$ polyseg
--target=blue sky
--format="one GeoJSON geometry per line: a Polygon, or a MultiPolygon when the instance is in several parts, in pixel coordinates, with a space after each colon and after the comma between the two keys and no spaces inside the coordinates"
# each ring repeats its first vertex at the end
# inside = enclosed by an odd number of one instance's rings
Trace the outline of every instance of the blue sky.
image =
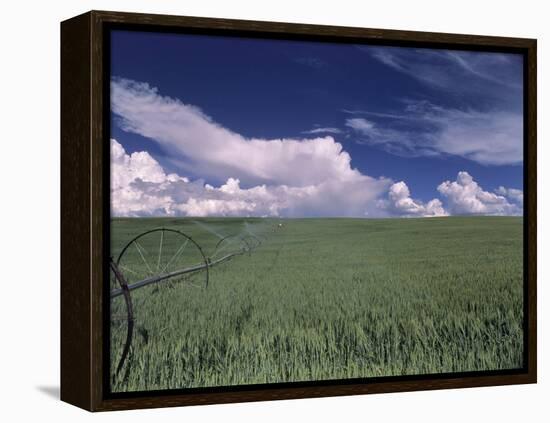
{"type": "Polygon", "coordinates": [[[112,31],[112,134],[126,164],[117,171],[128,174],[119,188],[117,214],[210,214],[414,216],[431,215],[426,205],[436,198],[445,214],[520,214],[522,209],[523,161],[522,140],[523,64],[521,55],[491,53],[193,35],[112,31]],[[177,175],[190,185],[154,190],[151,184],[160,183],[162,176],[150,176],[136,166],[152,167],[166,175],[177,175]],[[341,210],[327,205],[326,214],[320,198],[338,202],[338,180],[342,191],[350,191],[357,201],[352,204],[346,198],[341,210]],[[219,146],[232,146],[243,155],[212,158],[219,146]],[[124,204],[124,196],[152,203],[146,207],[124,204]],[[272,196],[259,198],[255,188],[265,185],[272,196]],[[305,187],[318,187],[316,194],[303,201],[305,187]],[[144,165],[131,153],[146,153],[151,162],[144,165]],[[169,210],[157,200],[162,196],[175,203],[169,210]],[[214,191],[228,185],[238,179],[237,190],[214,191]],[[206,202],[203,207],[186,207],[191,200],[206,202]],[[394,185],[401,182],[406,186],[406,193],[394,185]],[[162,114],[153,108],[154,104],[162,104],[162,114]],[[257,211],[249,204],[262,202],[257,211]],[[278,202],[271,211],[268,202],[278,202]],[[249,169],[241,162],[250,160],[249,169]]]}

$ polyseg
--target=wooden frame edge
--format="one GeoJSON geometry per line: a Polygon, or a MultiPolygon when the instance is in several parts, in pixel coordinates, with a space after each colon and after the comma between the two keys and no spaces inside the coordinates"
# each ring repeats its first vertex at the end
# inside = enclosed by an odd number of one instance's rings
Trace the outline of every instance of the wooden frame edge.
{"type": "Polygon", "coordinates": [[[526,180],[524,182],[527,188],[527,208],[530,219],[527,233],[525,237],[528,244],[527,271],[528,278],[527,283],[528,313],[525,317],[528,322],[528,348],[529,352],[528,363],[528,374],[532,383],[537,383],[537,40],[532,39],[526,44],[527,58],[525,81],[529,84],[526,96],[527,113],[526,117],[527,127],[525,132],[528,154],[524,159],[527,164],[526,180]]]}
{"type": "Polygon", "coordinates": [[[91,124],[89,78],[91,68],[89,35],[90,29],[89,13],[76,17],[61,24],[61,193],[61,215],[60,219],[61,239],[61,381],[60,396],[62,400],[86,409],[92,409],[92,402],[88,388],[92,382],[90,371],[92,356],[90,341],[92,331],[91,312],[91,286],[88,277],[90,273],[90,247],[91,233],[88,218],[91,211],[89,199],[90,184],[89,165],[91,158],[89,129],[91,124]]]}

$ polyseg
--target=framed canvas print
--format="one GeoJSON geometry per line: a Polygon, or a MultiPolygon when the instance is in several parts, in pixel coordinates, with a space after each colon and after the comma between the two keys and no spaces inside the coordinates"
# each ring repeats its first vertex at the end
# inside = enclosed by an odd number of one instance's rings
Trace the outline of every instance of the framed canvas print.
{"type": "Polygon", "coordinates": [[[61,398],[91,411],[528,383],[536,383],[536,40],[525,39],[229,20],[93,11],[61,23],[61,161],[62,165],[61,398]]]}

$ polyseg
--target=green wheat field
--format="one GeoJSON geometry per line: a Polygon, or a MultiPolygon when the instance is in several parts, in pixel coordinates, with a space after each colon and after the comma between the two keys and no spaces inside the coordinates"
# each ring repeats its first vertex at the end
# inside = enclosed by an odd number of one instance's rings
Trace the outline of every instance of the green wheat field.
{"type": "MultiPolygon", "coordinates": [[[[131,291],[136,321],[133,344],[121,372],[115,371],[123,349],[126,333],[124,300],[121,296],[111,300],[111,379],[113,392],[121,392],[319,380],[508,369],[521,367],[523,351],[523,270],[522,217],[446,217],[423,219],[343,219],[180,218],[112,218],[112,256],[116,258],[125,244],[138,234],[155,227],[173,228],[192,236],[207,258],[213,255],[223,236],[254,233],[261,244],[251,251],[209,268],[209,286],[203,286],[205,271],[131,291]]],[[[163,239],[152,237],[141,240],[140,249],[127,249],[123,271],[130,283],[138,279],[140,272],[161,273],[182,243],[175,237],[163,239]]],[[[192,265],[201,260],[200,251],[189,243],[180,266],[192,265]]]]}

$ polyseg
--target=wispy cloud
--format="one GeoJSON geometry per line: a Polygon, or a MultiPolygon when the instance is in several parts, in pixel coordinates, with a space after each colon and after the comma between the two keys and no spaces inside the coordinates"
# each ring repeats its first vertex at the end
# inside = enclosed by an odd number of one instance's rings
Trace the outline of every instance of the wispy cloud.
{"type": "Polygon", "coordinates": [[[367,115],[381,118],[396,119],[415,119],[411,116],[407,116],[402,114],[390,113],[377,112],[365,110],[358,110],[342,109],[341,111],[344,113],[354,115],[367,115]]]}
{"type": "Polygon", "coordinates": [[[430,156],[445,154],[459,156],[486,165],[520,164],[523,160],[523,117],[519,112],[495,111],[462,110],[435,105],[427,101],[418,101],[406,100],[404,109],[399,113],[374,113],[362,111],[354,111],[355,116],[362,114],[373,117],[382,118],[375,121],[371,118],[355,117],[346,119],[346,125],[355,131],[358,142],[380,147],[391,153],[407,157],[430,156]]]}
{"type": "Polygon", "coordinates": [[[514,54],[436,49],[417,49],[396,47],[358,46],[356,47],[389,68],[423,84],[416,99],[397,99],[402,103],[389,110],[342,110],[351,116],[347,121],[347,126],[352,128],[357,136],[357,142],[376,146],[397,155],[408,157],[443,155],[456,155],[486,165],[499,165],[520,164],[523,160],[523,102],[522,98],[523,62],[522,56],[514,54]]]}
{"type": "Polygon", "coordinates": [[[444,55],[457,64],[466,72],[479,78],[510,88],[517,89],[521,89],[522,85],[515,79],[508,78],[507,75],[499,75],[500,68],[503,66],[515,65],[511,62],[509,55],[505,55],[492,53],[491,54],[477,53],[471,53],[452,51],[445,51],[444,55]]]}
{"type": "Polygon", "coordinates": [[[394,47],[358,46],[358,48],[392,69],[433,87],[453,91],[473,91],[481,89],[495,92],[495,87],[487,86],[487,83],[514,90],[522,89],[521,81],[522,65],[521,56],[502,53],[427,49],[417,49],[394,47]]]}
{"type": "Polygon", "coordinates": [[[335,127],[317,127],[310,130],[304,131],[301,132],[304,134],[324,134],[322,133],[329,134],[340,134],[344,132],[340,129],[335,127]]]}

